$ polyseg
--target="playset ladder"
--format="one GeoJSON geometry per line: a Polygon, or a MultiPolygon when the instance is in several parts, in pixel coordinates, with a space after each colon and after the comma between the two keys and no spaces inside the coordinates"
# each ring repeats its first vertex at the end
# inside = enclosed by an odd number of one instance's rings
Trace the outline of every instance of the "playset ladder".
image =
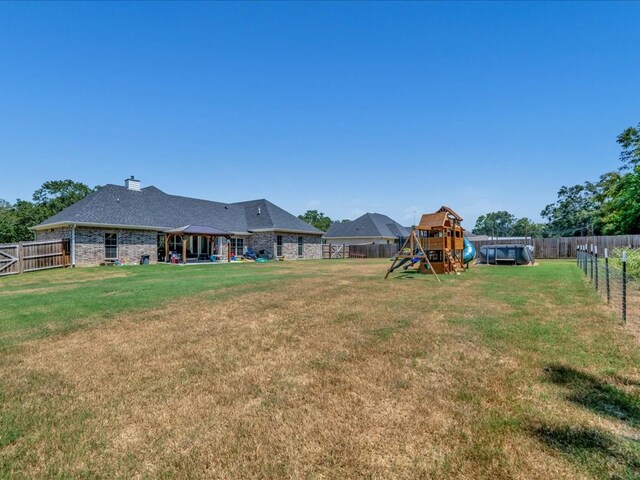
{"type": "Polygon", "coordinates": [[[453,269],[456,274],[456,275],[460,275],[460,268],[458,267],[458,263],[451,251],[452,250],[446,249],[446,255],[449,261],[449,262],[453,269]]]}

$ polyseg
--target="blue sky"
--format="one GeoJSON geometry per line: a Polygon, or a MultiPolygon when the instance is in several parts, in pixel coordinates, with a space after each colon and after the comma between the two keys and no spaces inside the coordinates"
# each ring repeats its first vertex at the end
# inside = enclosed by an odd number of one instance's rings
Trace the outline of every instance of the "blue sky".
{"type": "Polygon", "coordinates": [[[590,180],[619,166],[616,134],[640,121],[640,3],[521,2],[517,3],[74,3],[0,3],[0,199],[28,198],[45,180],[69,178],[89,184],[122,183],[130,174],[169,193],[231,202],[264,197],[296,214],[315,208],[335,219],[354,218],[367,211],[382,212],[407,225],[414,216],[446,204],[459,211],[470,229],[478,215],[500,209],[539,220],[539,210],[556,199],[558,187],[590,180]]]}

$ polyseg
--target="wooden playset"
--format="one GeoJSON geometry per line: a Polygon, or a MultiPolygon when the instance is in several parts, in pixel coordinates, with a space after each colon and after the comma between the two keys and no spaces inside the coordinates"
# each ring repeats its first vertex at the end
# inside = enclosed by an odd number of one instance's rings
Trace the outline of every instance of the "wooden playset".
{"type": "MultiPolygon", "coordinates": [[[[468,261],[465,249],[470,243],[464,241],[464,230],[461,226],[462,218],[449,207],[442,206],[437,212],[422,215],[418,225],[412,227],[410,234],[400,250],[392,259],[392,264],[385,275],[385,279],[396,269],[401,267],[405,270],[416,265],[420,273],[432,273],[437,278],[437,274],[460,274],[464,269],[464,263],[468,261]]],[[[475,256],[475,248],[471,257],[475,256]]]]}

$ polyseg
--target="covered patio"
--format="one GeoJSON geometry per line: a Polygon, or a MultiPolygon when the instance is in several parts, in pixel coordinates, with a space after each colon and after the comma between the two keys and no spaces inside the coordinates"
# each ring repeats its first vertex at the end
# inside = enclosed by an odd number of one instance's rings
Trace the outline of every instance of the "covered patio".
{"type": "MultiPolygon", "coordinates": [[[[175,229],[165,231],[165,247],[167,251],[165,258],[166,263],[175,263],[179,262],[184,264],[188,263],[207,262],[211,261],[212,257],[219,261],[222,260],[230,260],[222,255],[222,245],[219,240],[223,239],[227,240],[234,234],[214,227],[203,225],[188,225],[175,229]],[[206,239],[206,252],[202,252],[199,247],[197,252],[190,251],[186,246],[191,238],[201,238],[206,239]],[[177,245],[177,239],[180,239],[181,249],[172,250],[170,247],[172,239],[177,245]],[[218,240],[218,244],[216,247],[216,240],[218,240]]],[[[227,248],[227,258],[229,252],[227,248]]]]}

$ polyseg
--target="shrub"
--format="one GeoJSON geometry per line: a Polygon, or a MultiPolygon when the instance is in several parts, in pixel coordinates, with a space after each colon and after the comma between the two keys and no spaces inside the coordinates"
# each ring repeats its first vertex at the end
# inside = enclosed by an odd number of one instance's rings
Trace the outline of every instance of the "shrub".
{"type": "Polygon", "coordinates": [[[640,249],[620,248],[616,248],[611,252],[610,259],[611,264],[621,269],[622,264],[621,260],[623,251],[627,251],[627,271],[628,275],[633,277],[636,279],[640,279],[640,249]]]}

